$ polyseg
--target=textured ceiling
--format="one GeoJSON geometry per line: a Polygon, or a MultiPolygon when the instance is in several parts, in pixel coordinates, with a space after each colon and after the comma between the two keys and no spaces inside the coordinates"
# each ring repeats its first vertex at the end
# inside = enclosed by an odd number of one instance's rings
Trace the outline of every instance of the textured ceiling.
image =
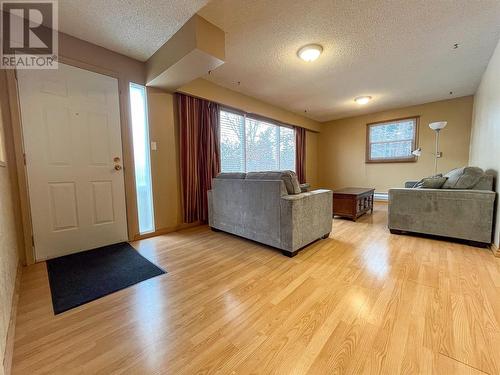
{"type": "Polygon", "coordinates": [[[183,26],[183,24],[208,2],[208,0],[59,0],[59,27],[60,31],[142,61],[146,60],[160,47],[183,26]]]}
{"type": "Polygon", "coordinates": [[[393,108],[473,94],[478,84],[500,36],[500,0],[457,0],[439,1],[417,0],[408,1],[378,0],[345,1],[339,0],[213,0],[198,13],[227,32],[226,39],[226,63],[204,78],[216,83],[318,120],[323,121],[393,108]],[[324,46],[324,52],[318,60],[312,63],[306,63],[297,58],[296,53],[301,46],[309,43],[318,43],[324,46]],[[361,106],[353,102],[353,97],[368,94],[374,98],[368,105],[361,106]],[[453,43],[461,43],[458,49],[452,49],[453,43]]]}

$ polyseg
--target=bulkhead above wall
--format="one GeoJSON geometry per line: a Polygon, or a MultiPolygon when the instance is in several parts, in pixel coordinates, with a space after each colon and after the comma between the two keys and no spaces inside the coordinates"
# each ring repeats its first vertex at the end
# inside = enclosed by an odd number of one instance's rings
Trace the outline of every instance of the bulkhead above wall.
{"type": "Polygon", "coordinates": [[[146,63],[146,78],[147,86],[155,87],[169,91],[173,91],[187,83],[206,74],[207,72],[216,68],[224,63],[225,55],[225,32],[198,15],[193,15],[183,27],[148,59],[146,63]]]}

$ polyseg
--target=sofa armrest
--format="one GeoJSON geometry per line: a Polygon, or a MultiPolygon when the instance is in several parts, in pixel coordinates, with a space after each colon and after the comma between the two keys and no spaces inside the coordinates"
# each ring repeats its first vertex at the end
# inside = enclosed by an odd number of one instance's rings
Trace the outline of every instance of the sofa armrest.
{"type": "Polygon", "coordinates": [[[389,190],[389,206],[388,225],[390,229],[394,229],[412,232],[423,233],[464,239],[473,241],[489,243],[491,240],[495,192],[480,190],[438,189],[409,189],[399,188],[389,190]]]}
{"type": "Polygon", "coordinates": [[[305,192],[299,194],[287,195],[281,197],[282,200],[294,202],[299,201],[305,201],[313,199],[326,200],[328,200],[328,196],[334,197],[333,196],[333,192],[330,190],[323,189],[319,189],[317,190],[316,190],[305,192]]]}
{"type": "Polygon", "coordinates": [[[321,189],[294,195],[281,196],[281,240],[284,247],[289,251],[295,251],[315,240],[331,232],[332,222],[332,206],[333,192],[330,190],[325,190],[321,189]]]}

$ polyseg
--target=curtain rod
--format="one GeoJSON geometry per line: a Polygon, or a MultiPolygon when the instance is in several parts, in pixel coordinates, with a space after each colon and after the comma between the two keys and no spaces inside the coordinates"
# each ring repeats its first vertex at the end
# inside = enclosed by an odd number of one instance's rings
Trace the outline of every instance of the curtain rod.
{"type": "Polygon", "coordinates": [[[195,98],[212,102],[231,111],[235,112],[252,117],[254,117],[269,121],[283,125],[291,127],[298,127],[303,128],[308,131],[315,133],[319,133],[319,131],[296,125],[273,119],[269,117],[255,113],[250,112],[222,103],[202,97],[195,95],[184,93],[185,92],[176,91],[175,93],[193,97],[195,98]]]}

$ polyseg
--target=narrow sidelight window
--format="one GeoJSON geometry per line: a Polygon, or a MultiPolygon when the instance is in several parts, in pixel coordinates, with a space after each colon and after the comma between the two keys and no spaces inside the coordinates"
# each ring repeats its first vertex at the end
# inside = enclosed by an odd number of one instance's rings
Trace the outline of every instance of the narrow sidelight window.
{"type": "Polygon", "coordinates": [[[145,87],[137,84],[130,83],[130,97],[133,137],[135,176],[139,229],[140,234],[151,232],[155,231],[151,172],[150,153],[149,130],[147,111],[147,99],[145,87]]]}

